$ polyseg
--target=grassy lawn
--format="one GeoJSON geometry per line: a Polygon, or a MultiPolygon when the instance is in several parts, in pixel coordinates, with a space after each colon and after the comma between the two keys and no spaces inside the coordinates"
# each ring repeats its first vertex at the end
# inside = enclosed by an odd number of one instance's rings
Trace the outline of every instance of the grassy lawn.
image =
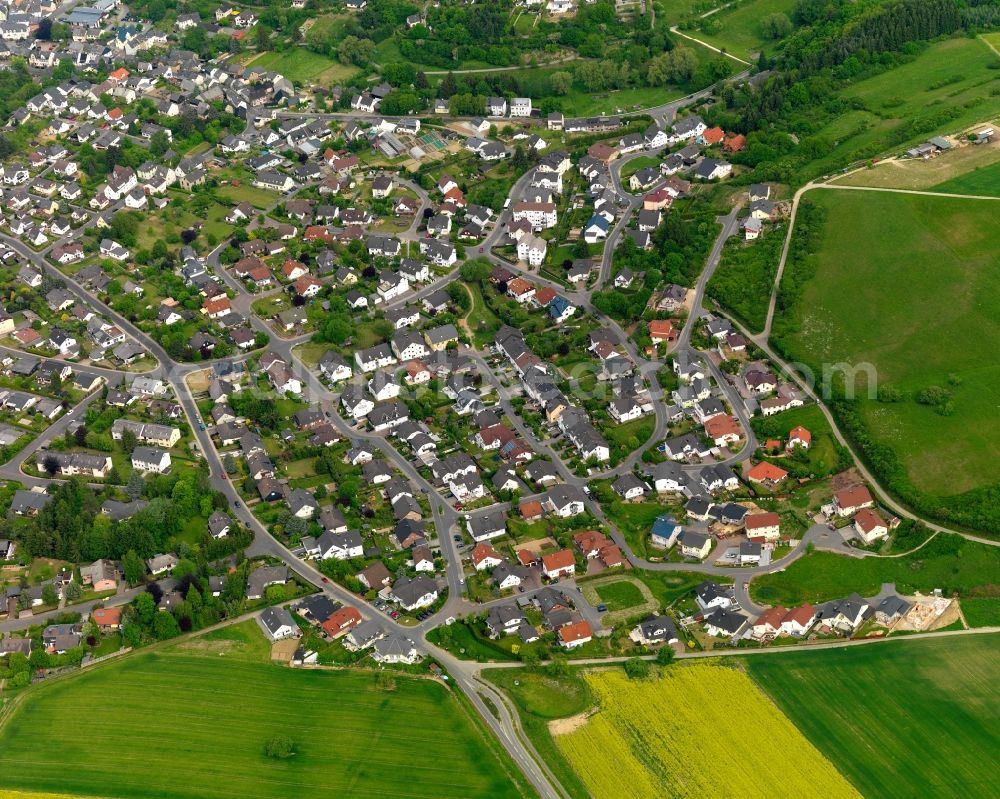
{"type": "Polygon", "coordinates": [[[231,184],[219,186],[215,189],[215,195],[228,200],[235,204],[242,202],[247,202],[254,207],[262,209],[269,207],[278,201],[279,197],[277,193],[258,188],[246,183],[241,183],[238,187],[231,184]]]}
{"type": "Polygon", "coordinates": [[[820,171],[834,171],[855,160],[870,158],[892,148],[899,153],[914,143],[940,133],[952,133],[993,117],[1000,111],[1000,94],[993,93],[1000,85],[1000,72],[989,67],[999,58],[981,39],[955,38],[934,43],[912,61],[862,81],[844,90],[843,99],[860,101],[864,107],[840,115],[826,124],[817,133],[830,144],[825,156],[818,162],[820,171]]]}
{"type": "Polygon", "coordinates": [[[28,574],[29,584],[36,585],[53,578],[59,571],[72,565],[67,561],[45,558],[35,558],[31,563],[28,574]]]}
{"type": "Polygon", "coordinates": [[[312,25],[309,29],[311,35],[320,36],[326,36],[342,34],[347,23],[352,17],[350,13],[335,14],[331,13],[322,15],[315,18],[312,25]]]}
{"type": "Polygon", "coordinates": [[[613,459],[619,459],[632,452],[648,440],[655,428],[655,416],[648,415],[623,424],[609,423],[603,426],[603,431],[611,448],[613,459]]]}
{"type": "Polygon", "coordinates": [[[152,213],[146,216],[138,230],[137,237],[137,246],[141,249],[151,248],[154,242],[158,239],[166,240],[169,236],[179,237],[182,231],[188,228],[194,223],[198,221],[198,217],[188,211],[179,211],[169,205],[165,210],[152,213]]]}
{"type": "Polygon", "coordinates": [[[649,167],[654,168],[659,168],[660,162],[660,158],[642,155],[631,160],[621,169],[621,180],[625,181],[641,169],[649,167]]]}
{"type": "Polygon", "coordinates": [[[209,654],[219,657],[257,663],[267,663],[270,659],[271,645],[263,634],[256,620],[253,619],[211,631],[178,644],[170,650],[185,654],[194,653],[209,654]]]}
{"type": "Polygon", "coordinates": [[[495,642],[480,636],[467,624],[462,622],[457,622],[446,627],[437,627],[429,632],[428,639],[438,645],[462,659],[474,660],[479,662],[504,661],[511,661],[519,659],[509,651],[502,650],[495,642]]]}
{"type": "Polygon", "coordinates": [[[207,529],[207,519],[199,515],[186,520],[175,538],[177,542],[184,542],[190,545],[198,544],[202,541],[204,534],[207,529]]]}
{"type": "Polygon", "coordinates": [[[242,651],[226,657],[240,630],[205,641],[203,652],[164,651],[133,656],[31,691],[0,729],[4,758],[4,787],[130,797],[265,797],[351,795],[417,797],[519,796],[510,763],[499,759],[494,745],[449,690],[435,681],[395,676],[395,691],[378,690],[373,672],[334,672],[293,670],[251,660],[242,651]],[[89,718],[84,735],[64,736],[41,747],[36,743],[52,729],[73,729],[83,713],[106,705],[111,696],[115,712],[89,718]],[[295,757],[275,761],[264,756],[265,741],[278,732],[293,737],[295,757]]]}
{"type": "Polygon", "coordinates": [[[358,71],[355,67],[342,65],[337,61],[302,47],[285,52],[268,52],[252,60],[251,66],[276,70],[297,85],[312,83],[328,86],[347,80],[355,75],[358,71]]]}
{"type": "Polygon", "coordinates": [[[716,6],[724,5],[725,3],[702,0],[654,0],[652,4],[655,11],[656,20],[658,25],[664,25],[668,26],[676,24],[693,15],[703,13],[716,6]]]}
{"type": "Polygon", "coordinates": [[[760,22],[761,18],[773,13],[783,13],[790,17],[796,4],[794,0],[751,0],[751,2],[733,4],[708,18],[711,32],[699,31],[692,31],[690,35],[748,61],[752,55],[764,50],[771,51],[776,43],[764,38],[760,22]]]}
{"type": "Polygon", "coordinates": [[[823,652],[793,652],[745,659],[744,666],[755,681],[810,740],[826,754],[837,768],[869,799],[975,798],[996,796],[996,781],[984,764],[994,763],[1000,740],[1000,694],[994,689],[1000,676],[1000,638],[995,634],[932,640],[911,640],[823,652]]]}
{"type": "Polygon", "coordinates": [[[642,605],[646,602],[642,593],[636,585],[627,580],[619,581],[598,586],[595,589],[602,602],[606,605],[609,611],[624,610],[642,605]]]}
{"type": "Polygon", "coordinates": [[[755,577],[750,585],[751,597],[760,604],[792,607],[806,601],[815,603],[843,597],[855,591],[864,596],[872,596],[877,593],[882,583],[893,582],[900,593],[911,594],[916,591],[927,593],[940,587],[946,595],[989,595],[997,585],[1000,574],[1000,548],[968,541],[956,535],[940,534],[925,546],[909,555],[896,558],[858,558],[817,551],[799,558],[782,571],[755,577]]]}
{"type": "Polygon", "coordinates": [[[622,533],[631,548],[638,554],[645,557],[661,557],[665,554],[660,550],[649,547],[649,537],[652,526],[656,518],[667,513],[667,508],[656,502],[628,503],[616,500],[610,503],[603,503],[602,508],[609,518],[622,533]]]}
{"type": "Polygon", "coordinates": [[[252,308],[255,314],[265,319],[269,319],[279,313],[292,307],[285,294],[282,293],[263,298],[257,300],[252,303],[252,308]]]}
{"type": "MultiPolygon", "coordinates": [[[[567,95],[554,98],[560,110],[568,116],[580,116],[617,113],[642,108],[655,107],[688,94],[692,89],[672,85],[661,87],[641,87],[603,91],[595,93],[587,89],[582,83],[574,81],[567,95]]],[[[570,61],[551,66],[528,68],[516,71],[524,95],[538,98],[550,96],[548,76],[555,72],[572,72],[578,61],[570,61]]],[[[721,57],[708,49],[686,42],[701,62],[721,57]]],[[[378,46],[381,51],[385,42],[378,46]]]]}
{"type": "Polygon", "coordinates": [[[316,464],[316,458],[305,458],[289,462],[286,467],[287,473],[290,478],[301,478],[316,475],[317,471],[316,464]]]}
{"type": "Polygon", "coordinates": [[[837,184],[888,188],[923,189],[953,193],[966,193],[995,195],[996,185],[967,174],[983,172],[983,177],[994,173],[987,169],[1000,161],[1000,139],[991,143],[975,146],[961,146],[927,160],[915,159],[887,160],[836,179],[837,184]],[[969,181],[961,180],[968,175],[969,181]]]}
{"type": "Polygon", "coordinates": [[[546,657],[546,646],[542,641],[525,645],[518,636],[508,636],[492,641],[486,633],[485,626],[480,622],[457,622],[452,624],[438,627],[429,632],[428,639],[463,660],[473,660],[483,663],[502,661],[517,661],[525,651],[534,651],[546,657]]]}
{"type": "MultiPolygon", "coordinates": [[[[675,571],[647,571],[635,569],[630,572],[630,576],[637,578],[643,581],[664,607],[668,606],[691,591],[698,585],[706,579],[705,575],[697,572],[675,571]]],[[[728,578],[721,578],[713,575],[713,580],[721,584],[727,584],[732,581],[728,578]]]]}
{"type": "Polygon", "coordinates": [[[307,366],[314,367],[318,364],[320,360],[330,348],[327,344],[319,342],[308,342],[298,345],[294,349],[295,355],[303,361],[307,366]]]}
{"type": "Polygon", "coordinates": [[[469,330],[475,339],[477,346],[481,346],[491,340],[494,334],[502,324],[499,319],[485,302],[480,284],[464,284],[472,299],[471,309],[465,320],[469,330]]]}
{"type": "MultiPolygon", "coordinates": [[[[447,69],[437,66],[417,63],[403,57],[395,37],[391,36],[378,44],[375,50],[375,61],[380,64],[403,62],[410,64],[418,71],[433,72],[439,72],[438,80],[447,73],[447,69]]],[[[488,63],[479,61],[465,61],[454,64],[452,68],[456,70],[461,69],[488,69],[494,66],[488,63]]],[[[436,76],[427,76],[432,78],[436,76]]]]}
{"type": "Polygon", "coordinates": [[[761,238],[748,242],[738,235],[730,239],[724,247],[720,262],[708,285],[708,294],[738,318],[754,334],[762,332],[765,326],[770,297],[788,225],[783,224],[767,225],[761,238]]]}
{"type": "Polygon", "coordinates": [[[780,438],[784,446],[791,430],[799,426],[804,427],[812,434],[812,442],[807,454],[809,468],[814,475],[823,476],[833,473],[837,468],[839,461],[839,448],[828,422],[818,406],[811,404],[799,408],[795,408],[770,417],[755,417],[752,421],[755,432],[763,438],[780,438]]]}
{"type": "MultiPolygon", "coordinates": [[[[573,116],[612,113],[642,108],[654,107],[684,96],[688,92],[684,89],[672,87],[641,87],[608,91],[594,94],[574,85],[569,94],[559,100],[564,114],[573,116]]],[[[699,55],[703,48],[693,48],[699,55]]]]}
{"type": "Polygon", "coordinates": [[[1000,228],[996,225],[997,205],[984,201],[868,192],[816,191],[808,198],[827,212],[819,246],[808,262],[813,275],[805,284],[795,312],[776,329],[775,339],[791,360],[804,362],[820,375],[824,364],[848,364],[857,367],[860,411],[874,438],[896,450],[914,486],[936,497],[959,493],[1000,479],[1000,419],[995,410],[1000,389],[1000,366],[982,356],[1000,345],[1000,228]],[[916,401],[916,394],[930,386],[942,386],[952,395],[947,415],[916,401]],[[891,384],[900,391],[902,402],[881,403],[867,399],[866,376],[876,374],[879,385],[891,384]]]}

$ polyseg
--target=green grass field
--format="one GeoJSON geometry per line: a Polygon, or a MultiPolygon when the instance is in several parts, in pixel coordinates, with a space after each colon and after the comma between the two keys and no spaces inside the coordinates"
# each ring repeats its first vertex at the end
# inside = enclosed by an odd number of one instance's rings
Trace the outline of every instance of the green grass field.
{"type": "Polygon", "coordinates": [[[493,743],[446,688],[434,681],[397,676],[395,691],[379,690],[373,672],[297,671],[261,662],[249,641],[251,630],[204,637],[197,646],[138,655],[32,690],[0,728],[4,787],[143,799],[161,797],[197,799],[349,796],[452,797],[520,795],[493,743]],[[286,760],[267,759],[263,752],[266,740],[278,732],[293,738],[296,755],[286,760]]]}
{"type": "Polygon", "coordinates": [[[662,551],[653,549],[649,545],[649,536],[652,525],[657,517],[664,514],[665,508],[657,502],[626,503],[619,500],[602,503],[603,510],[620,530],[631,548],[642,557],[663,556],[662,551]]]}
{"type": "Polygon", "coordinates": [[[465,318],[465,322],[469,330],[475,339],[478,346],[482,346],[491,340],[492,336],[500,326],[500,321],[484,300],[481,286],[476,283],[471,284],[464,284],[471,299],[471,305],[468,314],[465,318]]]}
{"type": "Polygon", "coordinates": [[[1000,197],[1000,162],[987,166],[983,166],[933,186],[930,191],[950,193],[978,195],[1000,197]]]}
{"type": "Polygon", "coordinates": [[[1000,626],[1000,597],[994,596],[990,597],[977,597],[962,599],[961,604],[962,611],[970,627],[1000,626]]]}
{"type": "Polygon", "coordinates": [[[834,171],[855,160],[870,158],[890,149],[901,151],[911,144],[936,134],[957,132],[973,124],[994,118],[1000,111],[1000,72],[990,67],[998,62],[998,55],[981,39],[955,38],[934,43],[910,62],[852,85],[842,92],[843,98],[863,103],[863,107],[838,115],[816,132],[830,145],[827,154],[817,162],[820,170],[834,171]]]}
{"type": "Polygon", "coordinates": [[[285,52],[269,52],[253,59],[249,66],[274,70],[298,85],[313,83],[330,86],[348,79],[357,73],[357,69],[351,66],[346,66],[332,59],[302,47],[285,52]]]}
{"type": "Polygon", "coordinates": [[[625,610],[642,605],[646,602],[642,593],[636,585],[626,579],[601,585],[594,588],[597,594],[610,611],[625,610]]]}
{"type": "Polygon", "coordinates": [[[806,283],[791,332],[776,332],[778,342],[790,359],[803,362],[822,375],[823,365],[846,363],[858,369],[857,393],[862,396],[861,412],[874,437],[896,449],[914,486],[931,495],[957,494],[1000,478],[1000,416],[996,412],[1000,386],[1000,366],[984,355],[1000,345],[1000,229],[996,222],[1000,204],[986,201],[855,191],[814,191],[807,197],[826,210],[827,218],[814,263],[816,272],[806,283]],[[947,415],[915,400],[918,392],[932,386],[944,387],[952,397],[947,415]],[[902,394],[901,402],[881,403],[867,399],[867,375],[876,374],[878,385],[894,385],[902,394]]]}
{"type": "Polygon", "coordinates": [[[741,59],[748,60],[754,54],[763,50],[770,52],[777,43],[764,38],[760,23],[761,18],[773,13],[783,13],[790,17],[796,4],[794,0],[752,0],[748,2],[735,4],[716,13],[707,18],[712,33],[692,30],[691,34],[700,40],[724,50],[741,59]]]}
{"type": "Polygon", "coordinates": [[[819,652],[793,652],[746,659],[743,664],[752,677],[796,725],[868,799],[978,798],[996,797],[996,754],[1000,745],[1000,692],[995,691],[1000,675],[1000,635],[979,635],[920,641],[914,640],[819,652]]]}
{"type": "Polygon", "coordinates": [[[620,176],[622,181],[625,182],[634,174],[640,170],[648,167],[658,169],[661,162],[658,157],[644,156],[641,155],[632,159],[622,168],[620,176]]]}
{"type": "Polygon", "coordinates": [[[989,169],[1000,162],[1000,142],[977,146],[963,145],[929,159],[897,159],[883,161],[864,169],[855,171],[836,179],[836,184],[889,188],[912,189],[996,196],[997,189],[994,181],[999,173],[989,169]],[[972,177],[971,173],[981,171],[982,175],[972,177]]]}
{"type": "MultiPolygon", "coordinates": [[[[671,85],[660,87],[643,86],[616,90],[591,91],[580,82],[574,81],[567,95],[555,97],[559,110],[568,116],[581,116],[601,114],[612,114],[642,108],[655,107],[688,94],[693,89],[671,85]]],[[[578,61],[570,61],[548,66],[526,68],[517,71],[517,77],[525,96],[538,97],[552,97],[548,76],[555,72],[572,72],[578,61]]],[[[684,46],[689,46],[701,63],[722,57],[717,54],[692,42],[684,42],[684,46]]],[[[432,84],[442,79],[444,75],[430,76],[432,84]]],[[[730,61],[733,67],[740,66],[730,61]]],[[[379,50],[387,43],[383,42],[379,50]]]]}
{"type": "Polygon", "coordinates": [[[992,596],[1000,582],[1000,548],[972,542],[952,534],[940,534],[916,551],[898,558],[852,557],[819,551],[804,555],[779,572],[757,576],[750,584],[751,597],[763,604],[792,607],[806,601],[814,603],[843,597],[855,591],[864,596],[874,596],[883,583],[895,582],[897,591],[908,594],[918,591],[928,593],[939,587],[948,595],[955,593],[965,596],[992,596]]]}

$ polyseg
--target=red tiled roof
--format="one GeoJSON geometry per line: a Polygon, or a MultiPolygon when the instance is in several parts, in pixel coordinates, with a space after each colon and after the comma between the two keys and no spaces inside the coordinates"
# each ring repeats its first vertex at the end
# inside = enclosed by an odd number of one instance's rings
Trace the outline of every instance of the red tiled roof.
{"type": "Polygon", "coordinates": [[[92,611],[92,617],[95,623],[99,626],[114,626],[120,624],[121,615],[122,611],[120,607],[111,607],[109,608],[97,608],[92,611]]]}
{"type": "Polygon", "coordinates": [[[778,513],[774,512],[765,512],[748,515],[745,520],[745,524],[747,531],[755,530],[778,525],[780,524],[780,517],[778,513]]]}
{"type": "Polygon", "coordinates": [[[519,508],[520,515],[524,518],[534,518],[543,514],[543,509],[541,503],[536,500],[529,500],[520,503],[519,508]]]}
{"type": "Polygon", "coordinates": [[[571,566],[575,566],[575,558],[571,550],[567,549],[563,549],[542,557],[543,568],[547,571],[554,571],[567,568],[571,566]]]}
{"type": "Polygon", "coordinates": [[[741,435],[741,429],[734,417],[726,414],[721,414],[708,419],[704,424],[704,428],[707,435],[713,439],[732,434],[737,435],[741,435]]]}
{"type": "Polygon", "coordinates": [[[834,496],[834,500],[838,507],[843,508],[848,508],[857,507],[869,503],[873,501],[871,495],[866,486],[862,485],[857,485],[837,492],[834,496]]]}
{"type": "Polygon", "coordinates": [[[652,338],[666,339],[671,337],[673,333],[673,324],[671,320],[653,320],[649,322],[649,331],[652,338]]]}
{"type": "Polygon", "coordinates": [[[702,135],[705,141],[709,144],[716,144],[724,140],[725,135],[724,131],[719,127],[717,126],[705,130],[702,135]]]}
{"type": "Polygon", "coordinates": [[[767,610],[756,620],[755,625],[763,625],[767,624],[776,629],[779,628],[782,622],[786,617],[788,613],[787,609],[781,606],[776,606],[767,610]]]}
{"type": "Polygon", "coordinates": [[[805,427],[798,426],[789,431],[789,442],[796,439],[801,441],[807,445],[811,442],[811,434],[805,427]]]}
{"type": "Polygon", "coordinates": [[[808,603],[806,603],[801,606],[788,611],[783,621],[794,621],[801,625],[808,623],[815,615],[815,607],[808,603]]]}
{"type": "Polygon", "coordinates": [[[887,527],[885,522],[873,509],[867,508],[858,512],[854,518],[854,522],[866,533],[870,533],[877,527],[887,527]]]}
{"type": "Polygon", "coordinates": [[[561,643],[572,643],[593,637],[592,636],[592,629],[589,623],[585,620],[569,624],[559,629],[558,634],[561,643]]]}
{"type": "Polygon", "coordinates": [[[763,482],[767,481],[774,482],[778,482],[787,477],[788,472],[768,462],[764,461],[757,464],[751,468],[747,474],[747,479],[753,482],[763,482]]]}
{"type": "Polygon", "coordinates": [[[333,612],[321,625],[324,631],[333,636],[336,636],[355,626],[361,622],[362,618],[359,612],[356,608],[349,606],[344,606],[333,612]]]}
{"type": "Polygon", "coordinates": [[[476,567],[485,560],[490,559],[502,560],[500,554],[491,546],[485,543],[481,543],[472,549],[471,558],[472,562],[476,567]]]}

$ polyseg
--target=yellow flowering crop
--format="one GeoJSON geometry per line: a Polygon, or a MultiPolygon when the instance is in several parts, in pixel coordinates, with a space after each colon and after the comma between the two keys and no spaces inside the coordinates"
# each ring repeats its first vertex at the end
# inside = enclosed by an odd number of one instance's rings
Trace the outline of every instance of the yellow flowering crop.
{"type": "Polygon", "coordinates": [[[693,799],[769,799],[817,797],[824,799],[859,799],[860,794],[742,672],[712,663],[668,667],[660,679],[632,680],[619,670],[595,672],[586,677],[601,708],[584,725],[567,734],[556,736],[556,743],[596,799],[681,797],[693,799]]]}

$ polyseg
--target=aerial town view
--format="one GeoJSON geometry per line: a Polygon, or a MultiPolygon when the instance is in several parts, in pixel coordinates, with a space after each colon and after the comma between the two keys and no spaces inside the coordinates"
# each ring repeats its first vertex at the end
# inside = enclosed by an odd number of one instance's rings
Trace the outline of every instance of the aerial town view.
{"type": "Polygon", "coordinates": [[[1000,796],[1000,417],[1000,115],[1000,0],[0,0],[0,799],[805,799],[995,799],[1000,796]]]}

